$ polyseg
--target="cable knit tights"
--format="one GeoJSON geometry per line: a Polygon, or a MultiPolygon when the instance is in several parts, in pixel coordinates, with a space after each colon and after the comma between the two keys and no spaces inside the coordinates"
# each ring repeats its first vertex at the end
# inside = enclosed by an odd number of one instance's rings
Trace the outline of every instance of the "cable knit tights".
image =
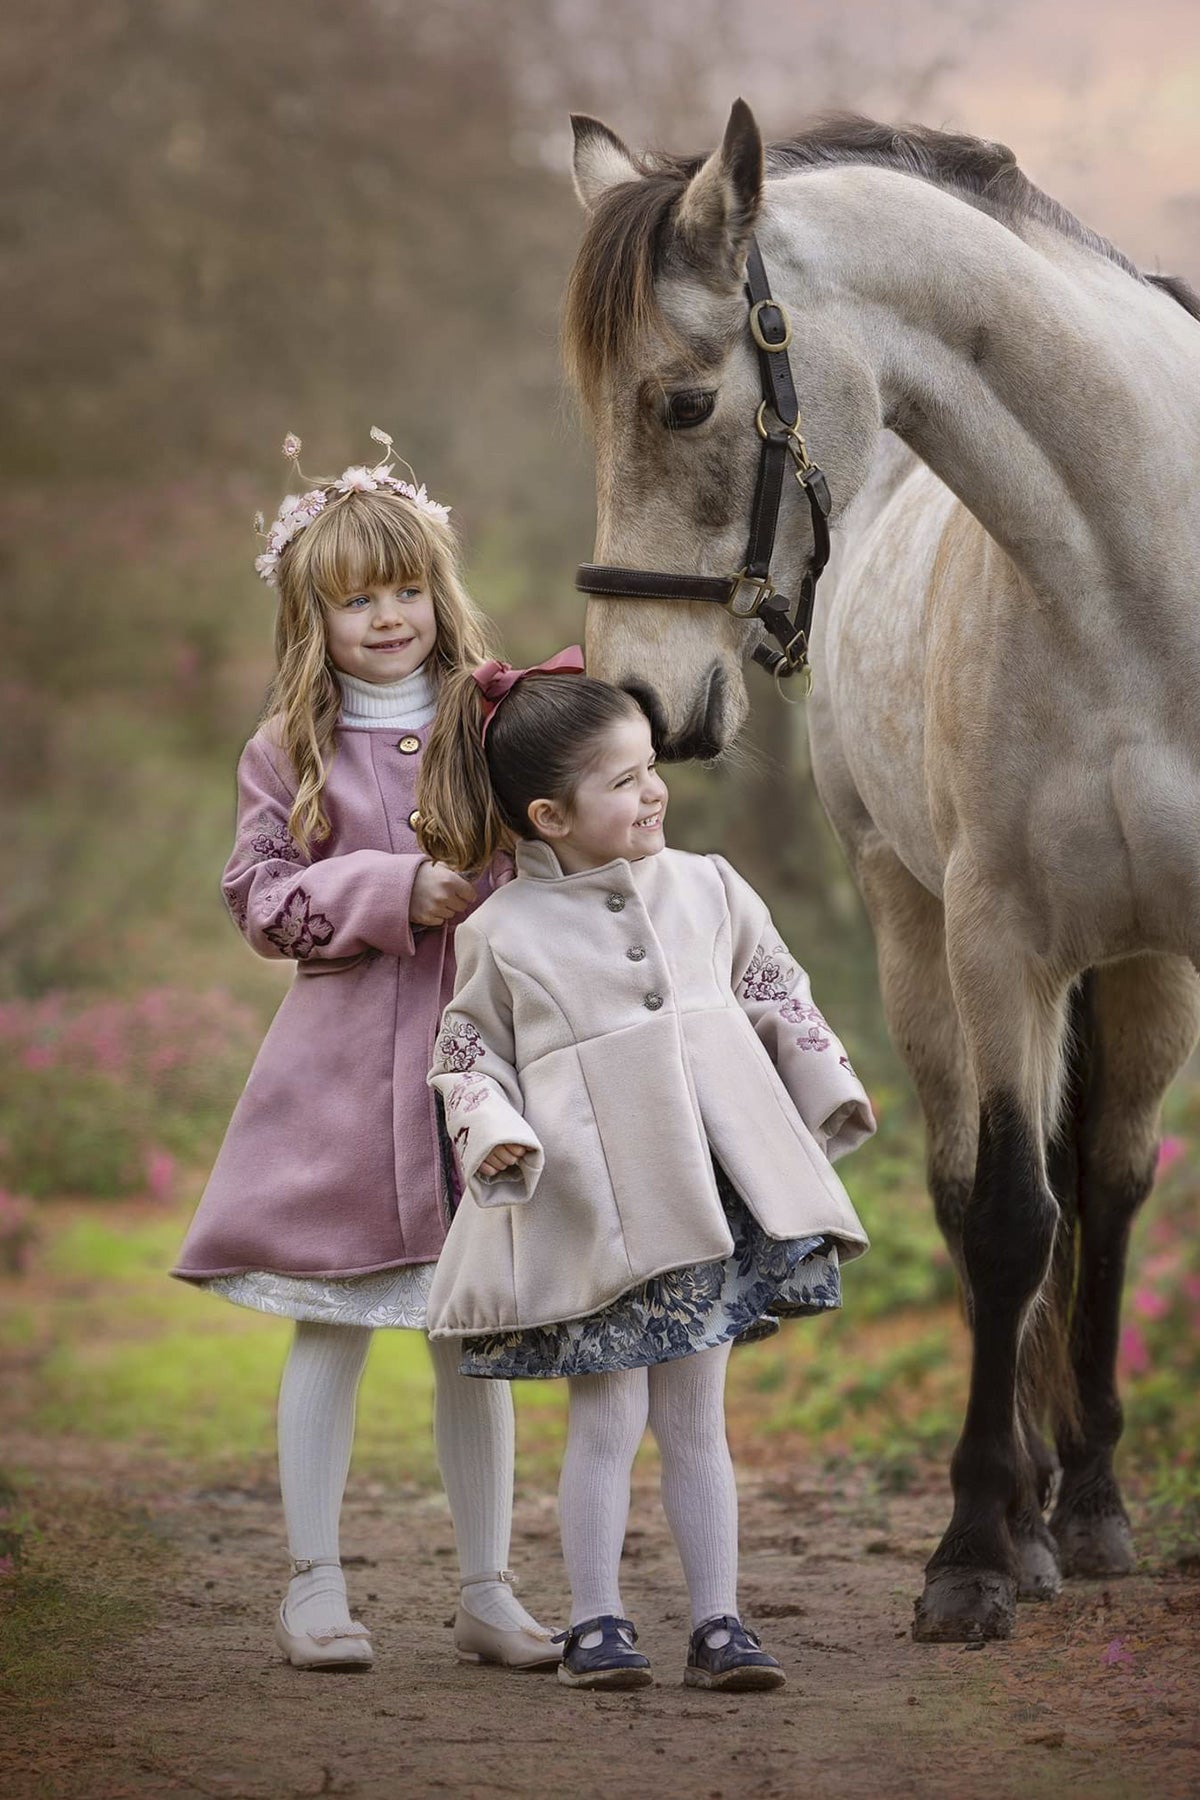
{"type": "MultiPolygon", "coordinates": [[[[277,1409],[280,1477],[290,1554],[295,1559],[338,1559],[339,1517],[351,1455],[357,1392],[372,1334],[364,1327],[299,1322],[284,1372],[277,1409]]],[[[472,1380],[457,1374],[458,1347],[450,1341],[430,1345],[435,1378],[434,1429],[439,1465],[452,1511],[461,1575],[472,1576],[505,1567],[510,1550],[514,1432],[511,1393],[507,1383],[472,1380]]],[[[293,1632],[316,1632],[344,1627],[350,1621],[342,1569],[323,1565],[293,1578],[288,1590],[287,1621],[293,1632]]],[[[504,1628],[532,1623],[507,1586],[500,1583],[473,1585],[463,1598],[472,1613],[504,1628]]]]}
{"type": "Polygon", "coordinates": [[[716,1615],[737,1613],[737,1494],[725,1431],[724,1386],[730,1346],[726,1345],[651,1367],[569,1379],[569,1429],[559,1491],[563,1550],[572,1589],[571,1624],[602,1614],[625,1615],[619,1588],[619,1567],[628,1516],[631,1467],[648,1418],[662,1456],[662,1503],[682,1561],[695,1626],[716,1615]]]}

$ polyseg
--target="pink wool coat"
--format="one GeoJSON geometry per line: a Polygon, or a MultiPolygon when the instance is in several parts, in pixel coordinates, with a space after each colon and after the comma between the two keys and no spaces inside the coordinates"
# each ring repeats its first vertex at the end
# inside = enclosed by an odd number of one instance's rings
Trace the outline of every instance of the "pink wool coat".
{"type": "Polygon", "coordinates": [[[433,1337],[523,1329],[585,1317],[664,1270],[726,1258],[734,1248],[711,1165],[715,1156],[764,1231],[776,1239],[828,1236],[846,1260],[866,1249],[866,1234],[829,1160],[855,1147],[875,1128],[869,1102],[839,1042],[813,1004],[807,976],[782,944],[764,902],[722,858],[671,851],[565,876],[548,845],[524,842],[517,847],[517,880],[497,891],[457,933],[457,988],[442,1023],[430,1083],[441,1091],[466,1187],[428,1296],[428,1320],[433,1337]],[[491,1180],[479,1176],[480,1164],[499,1143],[526,1144],[530,1152],[518,1166],[491,1180]]]}
{"type": "MultiPolygon", "coordinates": [[[[302,855],[287,829],[296,778],[270,724],[249,741],[238,767],[238,834],[222,883],[233,920],[259,955],[294,960],[297,973],[260,1050],[173,1273],[192,1280],[256,1269],[299,1275],[343,1276],[437,1259],[449,1219],[433,1096],[426,1084],[440,1014],[453,989],[452,929],[413,930],[408,920],[412,886],[421,862],[413,827],[417,775],[427,729],[339,729],[324,798],[332,835],[302,855]]],[[[487,876],[477,884],[482,898],[494,885],[487,876]]]]}

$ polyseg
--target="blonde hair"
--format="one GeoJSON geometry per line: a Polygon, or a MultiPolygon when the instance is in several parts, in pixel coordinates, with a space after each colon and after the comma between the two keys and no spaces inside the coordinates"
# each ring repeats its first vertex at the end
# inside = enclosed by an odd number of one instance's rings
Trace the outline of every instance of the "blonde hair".
{"type": "Polygon", "coordinates": [[[295,536],[279,558],[275,644],[277,668],[263,717],[273,723],[298,779],[288,827],[302,849],[328,836],[330,826],[321,801],[342,697],[327,645],[326,609],[358,589],[418,580],[431,596],[436,626],[436,645],[429,661],[437,683],[492,656],[489,624],[467,595],[458,570],[456,544],[450,526],[420,511],[401,495],[384,490],[340,494],[327,488],[328,504],[313,522],[295,536]]]}

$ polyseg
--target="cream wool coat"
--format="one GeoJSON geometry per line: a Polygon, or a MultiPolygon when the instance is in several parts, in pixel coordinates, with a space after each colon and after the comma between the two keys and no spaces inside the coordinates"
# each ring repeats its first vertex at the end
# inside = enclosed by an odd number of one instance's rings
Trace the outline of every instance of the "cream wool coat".
{"type": "Polygon", "coordinates": [[[588,1316],[631,1288],[669,1269],[727,1257],[733,1247],[711,1166],[715,1155],[767,1235],[780,1239],[827,1234],[845,1260],[863,1253],[868,1239],[829,1160],[855,1147],[875,1129],[869,1102],[841,1047],[812,1003],[808,978],[782,945],[763,900],[722,858],[671,851],[565,876],[548,844],[519,844],[516,881],[499,890],[457,928],[455,994],[444,1014],[429,1082],[442,1094],[466,1189],[435,1274],[427,1315],[433,1337],[522,1329],[588,1316]],[[477,1173],[490,1151],[502,1143],[526,1144],[530,1152],[517,1167],[490,1181],[477,1173]]]}

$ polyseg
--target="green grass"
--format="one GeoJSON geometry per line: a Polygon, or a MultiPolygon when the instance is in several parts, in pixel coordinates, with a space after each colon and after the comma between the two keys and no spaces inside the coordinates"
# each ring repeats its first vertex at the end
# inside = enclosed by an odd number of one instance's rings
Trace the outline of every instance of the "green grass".
{"type": "MultiPolygon", "coordinates": [[[[0,1398],[0,1418],[38,1434],[130,1444],[188,1465],[201,1477],[269,1476],[274,1454],[272,1411],[292,1328],[166,1277],[186,1224],[187,1206],[45,1204],[37,1210],[42,1236],[27,1276],[0,1278],[0,1352],[16,1374],[0,1398]]],[[[845,1311],[788,1326],[773,1340],[736,1352],[731,1363],[729,1418],[735,1453],[742,1462],[852,1458],[872,1466],[882,1484],[902,1488],[946,1460],[963,1416],[968,1350],[951,1268],[922,1186],[920,1130],[906,1098],[885,1088],[876,1094],[883,1120],[878,1138],[842,1168],[873,1242],[872,1251],[844,1271],[845,1311]]],[[[1200,1349],[1194,1331],[1200,1262],[1190,1225],[1200,1185],[1187,1157],[1178,1152],[1135,1236],[1125,1316],[1146,1366],[1125,1366],[1122,1381],[1128,1424],[1121,1454],[1124,1471],[1163,1509],[1181,1543],[1195,1540],[1200,1484],[1191,1448],[1200,1425],[1200,1349]]],[[[354,1467],[359,1476],[426,1488],[437,1483],[431,1435],[431,1372],[423,1339],[415,1332],[378,1332],[360,1398],[354,1467]]],[[[519,1480],[542,1488],[552,1483],[564,1436],[564,1384],[517,1383],[519,1480]]],[[[1200,1087],[1187,1087],[1173,1103],[1171,1129],[1187,1144],[1200,1141],[1200,1087]]]]}

